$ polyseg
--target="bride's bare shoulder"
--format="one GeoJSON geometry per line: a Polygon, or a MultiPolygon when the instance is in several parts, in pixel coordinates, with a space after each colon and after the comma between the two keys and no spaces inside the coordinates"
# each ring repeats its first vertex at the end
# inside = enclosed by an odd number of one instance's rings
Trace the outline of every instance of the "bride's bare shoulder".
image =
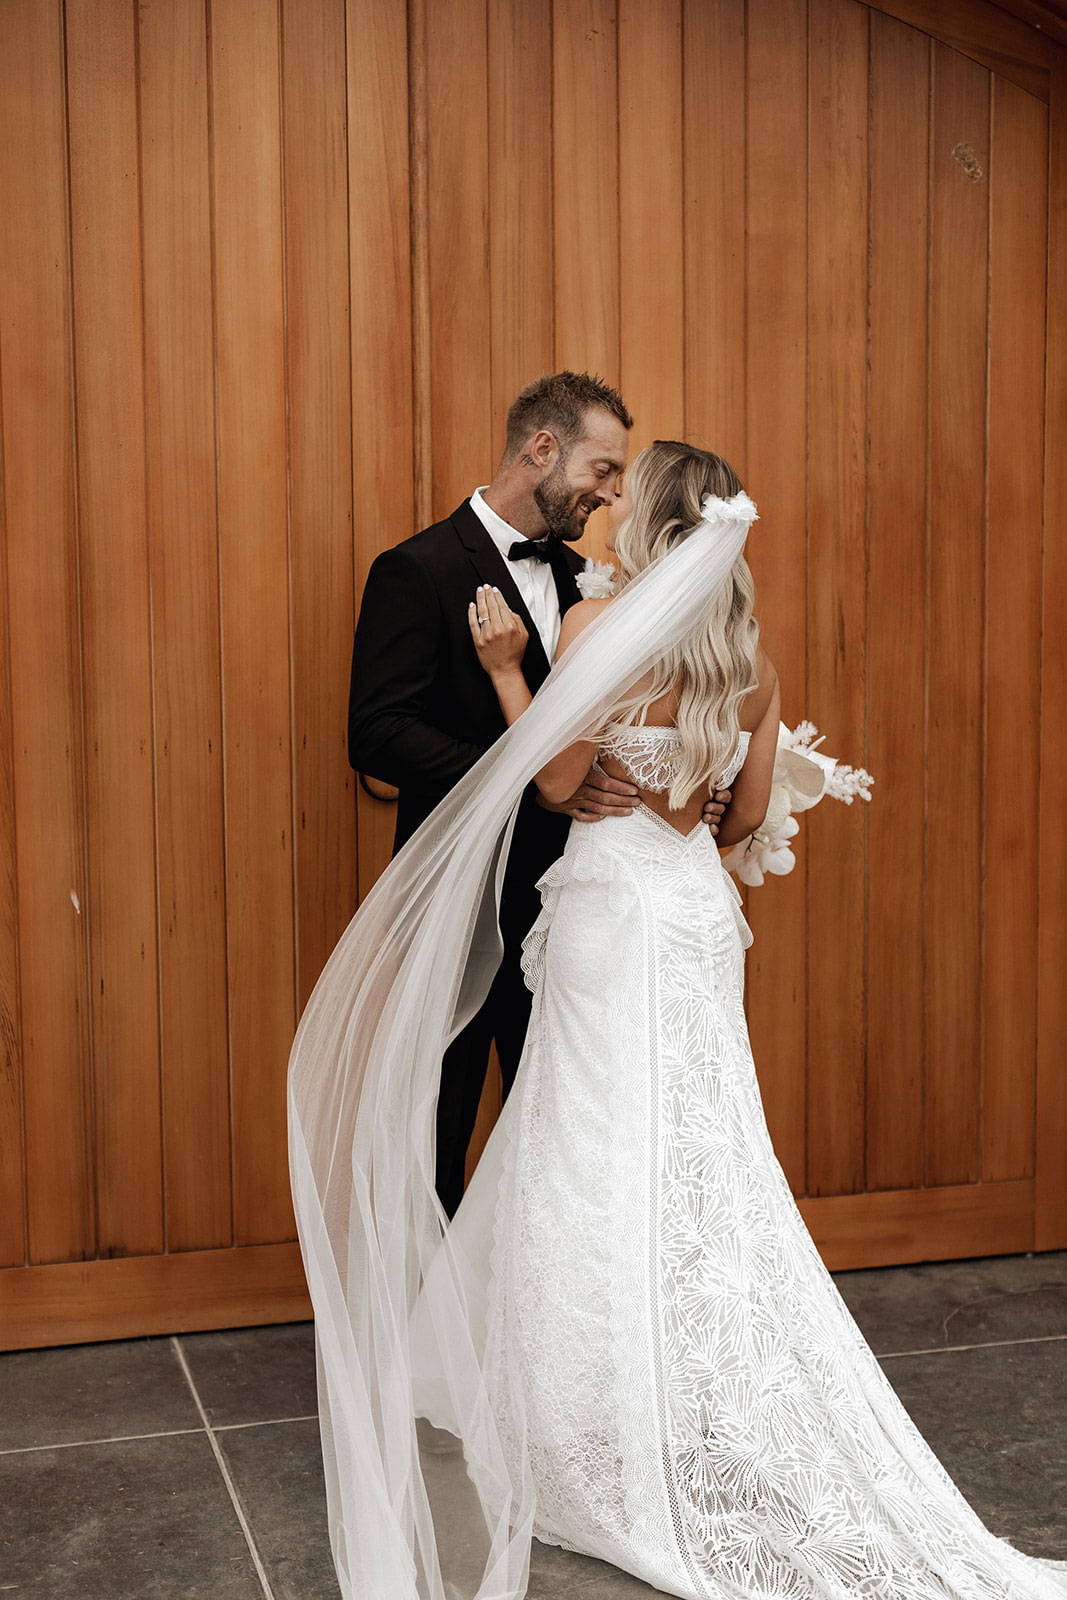
{"type": "Polygon", "coordinates": [[[777,681],[777,672],[761,641],[757,645],[757,652],[756,663],[759,681],[759,688],[757,692],[769,694],[777,681]]]}
{"type": "Polygon", "coordinates": [[[557,658],[579,633],[597,617],[605,607],[613,603],[613,597],[608,596],[579,600],[569,607],[562,618],[556,653],[557,658]]]}

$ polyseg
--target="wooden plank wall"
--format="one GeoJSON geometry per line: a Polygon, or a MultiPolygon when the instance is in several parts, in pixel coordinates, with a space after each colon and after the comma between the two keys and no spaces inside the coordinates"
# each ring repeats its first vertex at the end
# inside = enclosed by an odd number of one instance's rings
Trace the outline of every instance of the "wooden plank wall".
{"type": "Polygon", "coordinates": [[[543,8],[505,0],[0,0],[0,568],[7,603],[0,652],[0,1285],[10,1346],[306,1316],[285,1163],[285,1066],[296,1017],[337,937],[389,855],[392,808],[361,788],[346,762],[345,719],[352,626],[368,562],[492,475],[510,399],[537,372],[574,365],[618,383],[636,417],[633,451],[655,437],[687,437],[727,455],[760,506],[749,549],[787,720],[810,716],[834,753],[876,774],[872,806],[825,804],[802,823],[797,871],[750,893],[749,1011],[756,1058],[775,1148],[827,1260],[834,1266],[1067,1245],[1067,1106],[1063,1085],[1063,537],[1063,170],[1063,49],[998,8],[962,0],[557,0],[543,8]]]}

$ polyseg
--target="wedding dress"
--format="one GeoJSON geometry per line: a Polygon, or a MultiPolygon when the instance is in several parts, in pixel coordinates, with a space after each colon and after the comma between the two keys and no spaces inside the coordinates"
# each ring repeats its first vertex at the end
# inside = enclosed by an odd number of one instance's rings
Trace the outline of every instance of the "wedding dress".
{"type": "MultiPolygon", "coordinates": [[[[669,1594],[705,1600],[1043,1600],[1067,1595],[1067,1563],[1032,1559],[986,1529],[913,1424],[840,1296],[808,1232],[771,1145],[750,1050],[743,1003],[744,950],[751,941],[740,898],[705,823],[684,834],[639,801],[631,814],[572,827],[565,851],[541,880],[543,910],[524,943],[524,967],[535,999],[519,1073],[450,1229],[472,1297],[484,1296],[485,1371],[505,1450],[516,1458],[521,1430],[537,1487],[533,1533],[540,1541],[601,1558],[669,1594]],[[518,1369],[523,1419],[511,1418],[518,1369]]],[[[646,790],[667,788],[676,729],[619,727],[604,744],[646,790]]],[[[747,733],[717,787],[729,787],[745,759],[747,733]]],[[[447,1404],[426,1397],[424,1415],[447,1427],[447,1404]]]]}
{"type": "MultiPolygon", "coordinates": [[[[500,960],[498,910],[504,863],[524,786],[563,748],[594,735],[640,676],[702,627],[738,559],[757,509],[745,493],[703,501],[701,523],[629,583],[565,651],[526,711],[438,805],[366,895],[324,966],[299,1020],[288,1071],[289,1169],[300,1248],[314,1310],[319,1409],[331,1549],[343,1600],[521,1600],[528,1590],[531,1536],[603,1558],[672,1594],[715,1600],[1064,1600],[1067,1565],[1027,1557],[985,1530],[907,1417],[824,1268],[771,1149],[748,1042],[741,992],[748,926],[705,824],[684,835],[648,808],[572,828],[566,849],[542,880],[543,908],[524,949],[534,1009],[521,1070],[451,1225],[435,1193],[435,1114],[443,1049],[482,1004],[500,960]]],[[[632,768],[653,784],[669,771],[669,733],[630,732],[632,768]]]]}

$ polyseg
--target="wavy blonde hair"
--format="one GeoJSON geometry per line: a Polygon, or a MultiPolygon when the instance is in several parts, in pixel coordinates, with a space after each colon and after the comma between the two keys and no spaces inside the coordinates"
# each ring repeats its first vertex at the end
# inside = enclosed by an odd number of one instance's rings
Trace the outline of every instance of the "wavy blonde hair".
{"type": "MultiPolygon", "coordinates": [[[[753,613],[756,589],[744,556],[739,557],[703,623],[654,665],[648,686],[616,703],[610,719],[623,724],[644,724],[649,707],[680,683],[680,696],[675,719],[681,737],[674,778],[668,791],[668,808],[679,809],[701,785],[707,785],[731,763],[739,744],[739,711],[742,700],[758,686],[757,649],[760,627],[753,613]]],[[[622,586],[688,536],[701,522],[703,501],[709,493],[727,499],[744,488],[734,469],[721,457],[683,442],[656,440],[639,453],[628,472],[633,508],[615,536],[622,586]]]]}

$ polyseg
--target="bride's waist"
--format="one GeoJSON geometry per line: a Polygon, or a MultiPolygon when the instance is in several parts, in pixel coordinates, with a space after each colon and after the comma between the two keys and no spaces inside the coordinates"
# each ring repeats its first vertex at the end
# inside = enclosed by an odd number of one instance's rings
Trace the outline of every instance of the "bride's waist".
{"type": "Polygon", "coordinates": [[[637,801],[629,814],[613,814],[591,823],[572,823],[568,838],[567,851],[575,855],[598,851],[621,855],[630,861],[637,846],[653,855],[681,856],[687,859],[709,860],[719,867],[720,859],[710,829],[699,817],[694,823],[677,826],[641,801],[637,801]]]}

